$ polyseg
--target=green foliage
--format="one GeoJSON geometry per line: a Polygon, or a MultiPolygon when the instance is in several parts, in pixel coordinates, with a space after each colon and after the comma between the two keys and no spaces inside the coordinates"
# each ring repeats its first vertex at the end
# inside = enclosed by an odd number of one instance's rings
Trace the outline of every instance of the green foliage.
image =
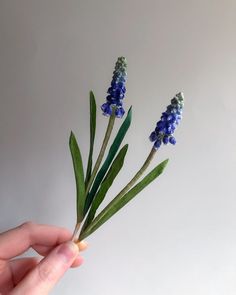
{"type": "Polygon", "coordinates": [[[82,229],[81,232],[82,232],[87,229],[86,228],[92,221],[95,215],[98,208],[104,199],[109,189],[113,183],[113,182],[123,166],[124,161],[128,148],[128,144],[126,144],[119,152],[117,156],[113,162],[110,168],[101,184],[100,188],[93,200],[91,207],[82,229]]]}
{"type": "Polygon", "coordinates": [[[85,185],[86,187],[91,176],[92,166],[92,161],[94,145],[94,142],[96,130],[96,102],[95,97],[92,91],[90,91],[90,147],[88,160],[86,176],[85,185]]]}
{"type": "Polygon", "coordinates": [[[90,235],[109,219],[123,207],[131,200],[141,191],[162,173],[168,162],[168,159],[157,165],[150,173],[149,173],[137,184],[124,195],[117,195],[102,211],[91,223],[84,232],[80,235],[79,239],[82,240],[90,235]]]}
{"type": "Polygon", "coordinates": [[[72,157],[74,169],[76,183],[77,197],[77,221],[78,223],[82,221],[83,219],[83,215],[85,200],[85,187],[84,178],[83,165],[80,150],[73,132],[71,132],[69,142],[70,149],[72,157]]]}
{"type": "Polygon", "coordinates": [[[131,107],[128,112],[128,113],[117,134],[109,150],[107,157],[99,171],[95,179],[92,187],[86,199],[84,214],[85,216],[89,209],[91,205],[98,189],[101,183],[111,164],[129,128],[131,123],[132,117],[132,107],[131,107]]]}

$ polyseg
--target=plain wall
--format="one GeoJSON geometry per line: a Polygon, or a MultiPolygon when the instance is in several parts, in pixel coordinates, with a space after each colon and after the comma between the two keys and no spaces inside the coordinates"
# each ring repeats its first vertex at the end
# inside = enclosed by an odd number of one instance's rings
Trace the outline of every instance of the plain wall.
{"type": "MultiPolygon", "coordinates": [[[[184,0],[109,1],[43,0],[0,0],[0,231],[6,230],[27,220],[63,226],[73,230],[75,219],[75,186],[73,170],[68,144],[70,130],[74,131],[79,141],[84,161],[87,159],[89,136],[89,90],[93,90],[97,99],[98,106],[102,104],[111,80],[114,64],[118,56],[125,55],[128,62],[127,94],[125,100],[126,109],[133,104],[133,122],[125,141],[130,143],[125,167],[108,196],[109,201],[141,165],[151,147],[148,137],[160,115],[176,92],[183,91],[185,95],[184,119],[176,132],[177,145],[161,148],[152,166],[168,157],[170,161],[167,168],[162,176],[88,239],[91,248],[84,254],[85,262],[81,268],[69,271],[51,294],[128,295],[158,294],[167,295],[230,295],[236,293],[236,205],[235,182],[236,160],[236,82],[236,1],[184,0]]],[[[101,143],[107,120],[98,109],[96,145],[96,155],[101,143]]],[[[116,130],[122,121],[117,120],[116,130]]]]}

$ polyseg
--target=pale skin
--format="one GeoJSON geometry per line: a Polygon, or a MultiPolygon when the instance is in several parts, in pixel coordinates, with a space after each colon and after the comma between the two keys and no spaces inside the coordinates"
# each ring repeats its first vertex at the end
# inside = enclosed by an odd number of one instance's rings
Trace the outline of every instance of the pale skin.
{"type": "Polygon", "coordinates": [[[0,295],[48,295],[50,291],[70,267],[78,267],[83,263],[83,259],[80,255],[80,251],[87,249],[87,244],[83,241],[78,244],[71,242],[72,233],[66,229],[53,226],[37,224],[31,222],[27,222],[15,228],[0,234],[0,295]],[[16,257],[27,251],[30,247],[43,257],[18,258],[16,257]]]}

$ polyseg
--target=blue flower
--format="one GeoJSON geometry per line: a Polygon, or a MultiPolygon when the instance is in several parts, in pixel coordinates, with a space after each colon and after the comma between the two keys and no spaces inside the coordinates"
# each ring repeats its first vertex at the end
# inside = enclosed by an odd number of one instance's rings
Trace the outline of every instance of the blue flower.
{"type": "Polygon", "coordinates": [[[166,111],[162,113],[161,119],[157,122],[155,130],[150,134],[149,138],[151,142],[154,142],[154,147],[155,149],[159,149],[162,143],[166,145],[166,144],[170,143],[174,145],[176,144],[176,140],[173,135],[174,132],[177,126],[182,118],[182,112],[184,104],[184,98],[183,93],[179,93],[171,100],[171,104],[167,107],[166,111]]]}
{"type": "Polygon", "coordinates": [[[123,107],[123,101],[125,94],[126,90],[125,85],[126,80],[127,72],[126,73],[127,63],[125,57],[119,57],[117,60],[113,74],[111,85],[108,89],[107,94],[106,101],[101,107],[102,111],[105,116],[110,116],[112,113],[114,107],[115,115],[118,118],[122,118],[125,112],[125,111],[123,107]]]}

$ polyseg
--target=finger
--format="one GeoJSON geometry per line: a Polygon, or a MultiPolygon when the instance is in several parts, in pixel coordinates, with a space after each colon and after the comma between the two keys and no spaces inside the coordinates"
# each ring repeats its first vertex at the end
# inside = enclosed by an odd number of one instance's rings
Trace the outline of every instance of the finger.
{"type": "MultiPolygon", "coordinates": [[[[88,247],[88,243],[87,242],[83,240],[84,241],[78,242],[80,243],[76,243],[79,248],[80,253],[81,251],[85,251],[88,247]]],[[[71,267],[77,267],[81,265],[81,260],[80,258],[82,257],[80,257],[76,259],[75,260],[72,265],[71,267]]]]}
{"type": "MultiPolygon", "coordinates": [[[[39,245],[34,245],[33,247],[39,254],[44,256],[48,255],[53,248],[54,247],[39,245]]],[[[78,243],[76,243],[79,248],[79,252],[84,251],[88,248],[88,243],[86,241],[82,241],[78,243]]],[[[77,267],[81,265],[81,259],[79,258],[80,259],[75,259],[71,267],[77,267]]]]}
{"type": "Polygon", "coordinates": [[[68,269],[72,264],[74,260],[78,257],[79,250],[75,243],[71,242],[67,242],[57,247],[46,257],[39,263],[37,267],[27,274],[25,278],[19,283],[12,293],[12,295],[32,295],[30,294],[39,295],[45,295],[49,293],[49,292],[68,269]]]}
{"type": "Polygon", "coordinates": [[[78,256],[74,261],[71,266],[71,268],[75,268],[78,267],[83,264],[84,260],[84,258],[80,256],[78,256]]]}
{"type": "MultiPolygon", "coordinates": [[[[47,256],[53,249],[55,247],[40,246],[42,245],[37,245],[33,246],[33,247],[39,254],[43,256],[47,256]]],[[[86,250],[88,246],[86,242],[81,242],[76,245],[78,246],[80,251],[84,251],[86,250]]],[[[76,267],[80,266],[81,262],[81,260],[79,257],[77,260],[76,258],[71,267],[76,267]]]]}
{"type": "Polygon", "coordinates": [[[52,226],[47,225],[35,224],[31,222],[27,222],[20,226],[6,232],[0,234],[0,259],[9,259],[21,254],[27,250],[31,246],[38,244],[51,247],[55,246],[69,240],[72,235],[69,231],[63,228],[52,226]]]}
{"type": "Polygon", "coordinates": [[[32,248],[38,253],[43,256],[45,256],[49,254],[55,246],[50,246],[40,245],[36,244],[38,245],[32,245],[32,248]]]}
{"type": "Polygon", "coordinates": [[[10,261],[10,268],[12,273],[12,277],[14,285],[17,285],[29,271],[36,267],[39,262],[40,262],[40,258],[32,257],[30,258],[23,258],[10,261]]]}
{"type": "MultiPolygon", "coordinates": [[[[41,255],[44,256],[48,255],[48,253],[55,247],[53,246],[38,245],[34,245],[31,247],[41,255]]],[[[76,243],[79,248],[80,253],[81,251],[85,251],[88,247],[88,243],[84,241],[80,241],[82,242],[76,243]]]]}
{"type": "MultiPolygon", "coordinates": [[[[41,261],[41,258],[39,257],[34,257],[30,258],[23,258],[12,260],[10,261],[10,265],[12,273],[13,279],[14,284],[17,285],[20,280],[32,269],[41,261]]],[[[80,256],[76,258],[71,266],[73,268],[75,268],[81,265],[83,261],[84,260],[80,258],[82,257],[80,256]]]]}

